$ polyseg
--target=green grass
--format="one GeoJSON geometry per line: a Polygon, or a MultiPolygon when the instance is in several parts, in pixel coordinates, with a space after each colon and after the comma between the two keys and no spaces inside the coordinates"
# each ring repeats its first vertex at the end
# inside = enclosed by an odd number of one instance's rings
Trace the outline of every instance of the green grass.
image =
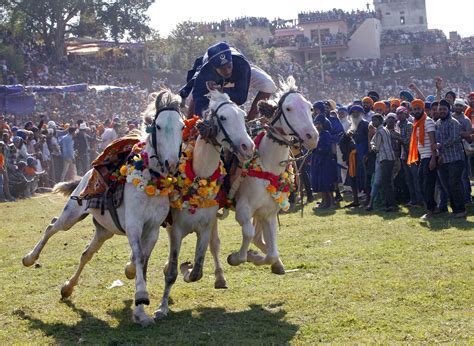
{"type": "MultiPolygon", "coordinates": [[[[204,278],[197,283],[187,284],[179,277],[172,292],[174,304],[168,317],[147,330],[135,325],[130,321],[135,285],[126,279],[123,271],[130,252],[126,238],[117,236],[108,241],[87,266],[70,300],[65,302],[60,301],[60,286],[74,273],[81,253],[92,235],[92,221],[88,218],[68,232],[61,232],[51,239],[39,260],[41,268],[26,268],[21,265],[22,256],[32,249],[52,217],[60,213],[65,200],[56,196],[44,195],[29,200],[0,205],[2,220],[0,228],[0,344],[73,344],[77,343],[96,344],[304,344],[321,342],[344,343],[390,342],[427,343],[447,342],[474,343],[474,277],[473,273],[474,237],[474,220],[472,207],[467,221],[440,218],[428,225],[419,224],[420,208],[410,215],[406,209],[396,214],[375,213],[370,215],[363,211],[328,211],[318,216],[306,207],[303,220],[298,213],[281,216],[279,244],[282,259],[287,269],[299,269],[282,276],[273,275],[268,268],[245,264],[239,267],[231,267],[226,264],[225,257],[239,247],[241,235],[233,215],[220,224],[223,263],[229,290],[215,290],[211,255],[207,254],[204,278]],[[117,278],[126,284],[115,289],[106,289],[117,278]]],[[[164,283],[162,269],[167,253],[167,236],[163,230],[150,262],[148,286],[152,302],[146,311],[152,314],[159,304],[164,283]]],[[[180,261],[193,259],[195,239],[193,235],[184,240],[180,261]]]]}

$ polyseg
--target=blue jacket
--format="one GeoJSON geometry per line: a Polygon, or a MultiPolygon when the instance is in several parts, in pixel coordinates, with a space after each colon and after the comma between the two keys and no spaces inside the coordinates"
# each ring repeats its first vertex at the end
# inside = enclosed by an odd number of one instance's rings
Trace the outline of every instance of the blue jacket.
{"type": "Polygon", "coordinates": [[[236,50],[231,47],[233,68],[231,78],[225,79],[218,74],[212,65],[207,63],[207,56],[204,56],[202,66],[196,68],[196,72],[190,81],[188,81],[187,85],[180,90],[180,95],[185,97],[192,85],[192,94],[195,105],[194,114],[201,116],[204,110],[206,110],[209,104],[209,100],[206,96],[209,92],[207,88],[206,82],[213,81],[219,85],[224,86],[224,92],[230,96],[230,99],[238,105],[242,105],[246,102],[248,94],[250,82],[251,70],[250,64],[244,56],[236,50]]]}

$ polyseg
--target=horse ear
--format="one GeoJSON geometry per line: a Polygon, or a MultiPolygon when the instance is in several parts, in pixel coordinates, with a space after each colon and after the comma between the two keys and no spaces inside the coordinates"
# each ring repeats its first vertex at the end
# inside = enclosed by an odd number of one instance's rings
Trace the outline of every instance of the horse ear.
{"type": "Polygon", "coordinates": [[[272,118],[275,113],[276,109],[277,111],[277,106],[267,100],[260,100],[257,105],[259,112],[261,115],[267,118],[272,118]]]}

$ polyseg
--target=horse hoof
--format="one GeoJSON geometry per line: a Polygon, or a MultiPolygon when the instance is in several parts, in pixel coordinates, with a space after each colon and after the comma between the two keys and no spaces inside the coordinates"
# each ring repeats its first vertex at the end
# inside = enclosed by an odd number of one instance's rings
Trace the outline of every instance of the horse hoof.
{"type": "Polygon", "coordinates": [[[130,280],[134,279],[136,275],[136,269],[134,265],[130,262],[128,262],[125,268],[125,276],[130,280]]]}
{"type": "Polygon", "coordinates": [[[238,260],[237,258],[237,254],[233,253],[235,254],[230,254],[227,258],[227,263],[232,266],[237,266],[244,262],[238,260]]]}
{"type": "Polygon", "coordinates": [[[150,303],[149,296],[147,292],[146,291],[142,291],[140,292],[136,292],[135,297],[135,306],[142,305],[140,304],[149,305],[150,303]]]}
{"type": "Polygon", "coordinates": [[[134,314],[133,317],[133,322],[142,326],[143,327],[148,327],[155,324],[155,320],[154,319],[147,316],[138,316],[134,314]]]}
{"type": "Polygon", "coordinates": [[[23,256],[22,263],[25,267],[29,267],[33,265],[35,262],[35,258],[34,260],[30,254],[29,254],[24,257],[23,256]]]}
{"type": "Polygon", "coordinates": [[[216,280],[214,285],[215,289],[227,289],[228,287],[225,280],[216,280]]]}
{"type": "Polygon", "coordinates": [[[185,262],[180,265],[180,273],[181,271],[182,275],[185,275],[189,270],[193,268],[193,264],[192,266],[191,262],[185,262]]]}
{"type": "Polygon", "coordinates": [[[169,310],[168,309],[164,309],[160,308],[159,310],[155,311],[154,316],[154,321],[163,319],[168,316],[167,315],[169,310]]]}
{"type": "Polygon", "coordinates": [[[283,265],[279,264],[273,264],[271,267],[271,272],[274,274],[280,275],[284,275],[286,273],[284,268],[283,265]]]}
{"type": "Polygon", "coordinates": [[[61,295],[62,299],[66,299],[70,297],[71,296],[73,291],[73,287],[71,287],[69,281],[62,286],[61,291],[61,295]]]}

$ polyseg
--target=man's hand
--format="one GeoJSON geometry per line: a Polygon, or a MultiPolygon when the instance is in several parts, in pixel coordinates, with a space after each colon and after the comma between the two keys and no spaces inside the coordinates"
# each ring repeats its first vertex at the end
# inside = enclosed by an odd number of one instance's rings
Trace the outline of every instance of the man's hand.
{"type": "Polygon", "coordinates": [[[440,77],[436,77],[435,80],[435,86],[437,91],[441,91],[443,87],[443,79],[440,77]]]}
{"type": "Polygon", "coordinates": [[[208,81],[207,80],[206,85],[209,91],[213,91],[216,90],[222,92],[222,87],[214,81],[208,81]]]}
{"type": "Polygon", "coordinates": [[[432,171],[436,169],[437,164],[436,160],[436,156],[432,156],[429,163],[429,169],[432,171]]]}

